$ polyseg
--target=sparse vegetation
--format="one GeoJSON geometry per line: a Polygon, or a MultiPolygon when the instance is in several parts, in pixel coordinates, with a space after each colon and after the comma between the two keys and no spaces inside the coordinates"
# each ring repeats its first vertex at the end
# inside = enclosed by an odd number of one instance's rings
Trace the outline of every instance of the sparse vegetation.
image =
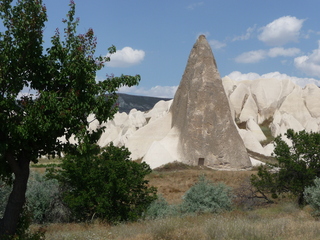
{"type": "Polygon", "coordinates": [[[144,240],[169,239],[197,240],[218,239],[228,240],[231,239],[244,239],[242,240],[255,239],[270,240],[270,239],[293,240],[310,240],[319,239],[320,229],[320,222],[315,220],[306,210],[301,209],[296,205],[289,202],[285,202],[281,204],[276,204],[266,208],[260,208],[250,211],[245,212],[236,210],[219,214],[207,214],[182,216],[176,216],[153,220],[141,221],[135,223],[125,224],[119,224],[115,226],[107,225],[99,222],[90,225],[82,224],[53,224],[48,226],[46,234],[47,238],[52,240],[71,239],[84,240],[91,239],[144,240]]]}
{"type": "Polygon", "coordinates": [[[265,146],[273,141],[274,141],[275,138],[273,137],[271,132],[270,125],[272,123],[273,119],[271,118],[266,120],[261,124],[259,125],[262,131],[266,137],[267,139],[261,142],[261,145],[264,146],[265,146]]]}
{"type": "MultiPolygon", "coordinates": [[[[260,200],[257,204],[249,204],[250,208],[239,208],[235,204],[233,210],[217,214],[207,213],[198,215],[186,215],[182,216],[176,213],[167,215],[162,218],[154,217],[132,223],[123,223],[115,225],[110,225],[100,221],[97,219],[89,224],[87,223],[67,223],[61,224],[57,223],[44,225],[41,230],[45,232],[46,238],[51,240],[72,239],[84,240],[91,239],[123,239],[138,240],[169,239],[204,240],[217,238],[218,239],[230,239],[237,235],[236,239],[284,239],[297,240],[304,239],[309,240],[317,239],[320,233],[320,223],[313,218],[310,207],[301,208],[294,202],[287,198],[282,199],[280,198],[273,204],[261,204],[260,200]]],[[[157,172],[153,172],[147,176],[150,186],[155,186],[163,197],[162,201],[166,202],[163,206],[176,206],[182,203],[182,197],[188,189],[194,185],[198,180],[200,175],[205,174],[206,178],[215,183],[222,182],[236,190],[244,186],[246,181],[254,171],[219,171],[197,167],[177,171],[175,169],[157,172]]],[[[32,225],[31,230],[38,229],[40,225],[32,225]]],[[[244,199],[249,200],[245,195],[244,199]]],[[[236,195],[234,191],[232,195],[236,195]]],[[[41,169],[34,169],[38,171],[41,169]]]]}
{"type": "Polygon", "coordinates": [[[197,169],[198,167],[188,165],[184,163],[176,161],[174,161],[166,164],[153,170],[155,172],[162,172],[177,171],[189,169],[197,169]]]}

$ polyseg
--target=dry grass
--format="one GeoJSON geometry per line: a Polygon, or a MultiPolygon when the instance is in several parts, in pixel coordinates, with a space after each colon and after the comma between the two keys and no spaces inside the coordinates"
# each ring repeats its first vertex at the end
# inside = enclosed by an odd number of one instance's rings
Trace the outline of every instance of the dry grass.
{"type": "MultiPolygon", "coordinates": [[[[166,240],[181,239],[190,240],[229,239],[245,240],[284,239],[296,240],[300,239],[309,240],[320,239],[320,223],[311,216],[309,208],[301,209],[288,200],[283,200],[279,203],[249,211],[234,210],[220,214],[206,214],[195,216],[171,217],[163,219],[143,221],[132,223],[125,223],[114,226],[98,222],[91,224],[86,224],[82,223],[78,224],[73,223],[69,224],[52,224],[45,226],[47,239],[52,240],[69,240],[73,239],[82,240],[103,240],[107,239],[128,240],[166,240]]],[[[199,175],[205,174],[207,178],[215,182],[223,182],[232,187],[237,187],[255,171],[216,171],[205,168],[195,167],[186,167],[173,165],[166,169],[155,171],[148,177],[150,184],[157,187],[159,192],[172,204],[180,203],[182,195],[197,181],[199,175]]]]}
{"type": "Polygon", "coordinates": [[[163,195],[169,203],[173,204],[180,203],[183,195],[189,188],[196,183],[200,175],[204,174],[206,178],[216,183],[218,182],[222,182],[229,186],[234,188],[239,186],[240,183],[250,176],[256,172],[252,171],[218,171],[207,168],[201,167],[190,167],[183,170],[180,166],[177,170],[175,167],[172,167],[173,170],[161,171],[155,171],[147,177],[150,182],[150,185],[157,187],[159,193],[163,195]]]}
{"type": "Polygon", "coordinates": [[[59,240],[70,240],[68,239],[86,240],[90,239],[95,240],[102,239],[133,240],[169,240],[180,239],[191,240],[224,239],[228,240],[232,239],[243,240],[257,239],[262,240],[280,239],[301,240],[299,239],[309,240],[320,239],[320,222],[314,220],[307,211],[302,210],[291,204],[287,203],[288,204],[278,205],[268,209],[260,209],[248,212],[234,211],[218,215],[211,214],[207,214],[196,216],[174,217],[164,219],[149,221],[143,221],[135,223],[121,224],[115,226],[111,226],[97,223],[89,225],[83,224],[53,224],[47,227],[46,239],[59,240]]]}

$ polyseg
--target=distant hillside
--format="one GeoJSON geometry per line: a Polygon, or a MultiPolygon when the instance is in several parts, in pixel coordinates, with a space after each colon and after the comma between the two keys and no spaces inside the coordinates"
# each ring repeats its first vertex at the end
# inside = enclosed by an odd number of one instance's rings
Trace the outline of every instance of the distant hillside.
{"type": "Polygon", "coordinates": [[[160,98],[156,97],[140,96],[125,94],[119,93],[118,95],[118,99],[117,103],[119,104],[119,112],[124,112],[129,113],[131,109],[135,108],[136,109],[140,111],[147,111],[153,108],[155,104],[161,100],[167,101],[172,99],[168,98],[160,98]]]}

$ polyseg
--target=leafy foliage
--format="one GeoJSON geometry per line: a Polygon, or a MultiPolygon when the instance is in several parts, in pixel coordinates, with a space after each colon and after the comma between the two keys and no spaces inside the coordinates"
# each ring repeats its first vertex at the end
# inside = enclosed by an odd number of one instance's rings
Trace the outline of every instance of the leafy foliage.
{"type": "Polygon", "coordinates": [[[314,210],[315,210],[314,212],[315,216],[320,216],[320,178],[316,177],[314,181],[314,186],[310,186],[305,188],[304,195],[306,202],[311,205],[314,210]]]}
{"type": "Polygon", "coordinates": [[[218,184],[213,184],[202,175],[199,178],[198,182],[193,186],[185,193],[183,197],[183,201],[181,205],[181,211],[185,213],[204,213],[208,212],[215,213],[220,212],[224,210],[230,210],[232,203],[231,192],[231,188],[222,183],[218,184]]]}
{"type": "MultiPolygon", "coordinates": [[[[77,27],[80,21],[75,18],[75,3],[71,1],[62,35],[57,28],[56,34],[51,38],[51,47],[43,49],[43,30],[47,20],[46,9],[41,0],[2,0],[0,4],[0,16],[4,29],[0,34],[0,175],[0,179],[8,183],[13,183],[13,190],[11,194],[3,217],[0,221],[0,236],[7,234],[14,234],[25,200],[26,185],[28,181],[30,161],[37,162],[37,158],[42,155],[58,155],[62,152],[75,152],[79,144],[85,141],[92,143],[96,142],[103,131],[103,127],[88,132],[88,115],[93,114],[99,123],[111,119],[118,109],[115,104],[117,97],[116,92],[120,86],[135,86],[140,80],[140,75],[133,76],[107,77],[105,81],[96,82],[96,71],[100,70],[110,58],[95,55],[97,41],[92,28],[83,34],[77,34],[77,27]],[[69,141],[71,135],[75,137],[77,145],[69,141]],[[60,140],[64,135],[66,139],[65,143],[60,140]],[[107,102],[104,96],[108,95],[107,102]]],[[[108,49],[111,54],[117,50],[112,46],[108,49]]]]}
{"type": "Polygon", "coordinates": [[[125,147],[118,148],[111,144],[100,152],[100,148],[96,145],[89,145],[83,146],[82,151],[74,155],[67,155],[62,161],[62,170],[51,170],[50,177],[58,179],[64,189],[64,199],[71,209],[77,220],[90,220],[94,218],[98,218],[113,222],[132,220],[138,219],[156,197],[156,188],[148,186],[148,181],[143,178],[152,171],[146,163],[140,164],[132,161],[129,157],[130,153],[125,147]]]}
{"type": "Polygon", "coordinates": [[[308,133],[304,131],[297,133],[290,128],[285,135],[292,142],[292,146],[289,146],[280,136],[275,139],[275,146],[274,155],[278,163],[272,165],[259,167],[258,175],[253,175],[251,179],[252,184],[263,194],[271,193],[274,198],[283,193],[290,193],[298,197],[298,204],[304,204],[304,200],[303,193],[305,188],[313,185],[313,182],[316,177],[320,177],[320,160],[319,156],[320,150],[320,133],[308,133]]]}

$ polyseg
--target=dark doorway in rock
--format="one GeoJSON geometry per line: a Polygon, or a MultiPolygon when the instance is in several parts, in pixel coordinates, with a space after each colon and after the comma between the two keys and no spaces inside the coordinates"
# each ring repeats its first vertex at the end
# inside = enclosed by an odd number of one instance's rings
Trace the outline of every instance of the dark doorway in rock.
{"type": "Polygon", "coordinates": [[[204,166],[204,160],[206,159],[202,158],[199,158],[198,161],[198,166],[204,166]]]}

